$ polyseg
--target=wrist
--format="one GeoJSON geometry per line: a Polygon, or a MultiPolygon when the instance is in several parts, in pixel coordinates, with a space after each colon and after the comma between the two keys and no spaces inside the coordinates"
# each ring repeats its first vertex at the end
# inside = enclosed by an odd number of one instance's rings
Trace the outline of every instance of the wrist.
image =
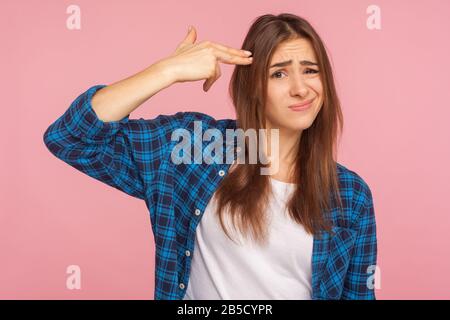
{"type": "Polygon", "coordinates": [[[174,68],[164,60],[160,60],[151,66],[150,69],[154,72],[160,77],[161,77],[167,86],[169,86],[177,82],[178,80],[174,68]]]}

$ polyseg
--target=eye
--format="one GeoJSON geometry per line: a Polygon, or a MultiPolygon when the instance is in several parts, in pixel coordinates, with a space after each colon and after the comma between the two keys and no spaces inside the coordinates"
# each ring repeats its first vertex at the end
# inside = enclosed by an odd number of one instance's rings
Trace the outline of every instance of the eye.
{"type": "MultiPolygon", "coordinates": [[[[315,74],[319,73],[319,71],[314,69],[308,68],[305,70],[306,75],[307,74],[315,74]]],[[[271,78],[279,78],[277,79],[281,78],[276,75],[281,74],[284,72],[280,71],[278,71],[274,72],[271,76],[271,78]]]]}
{"type": "Polygon", "coordinates": [[[306,68],[306,73],[308,71],[312,71],[313,74],[315,74],[319,72],[318,70],[308,68],[307,70],[306,68]]]}
{"type": "Polygon", "coordinates": [[[277,76],[277,75],[283,73],[281,71],[278,71],[274,72],[271,76],[271,78],[280,78],[278,77],[277,76]]]}

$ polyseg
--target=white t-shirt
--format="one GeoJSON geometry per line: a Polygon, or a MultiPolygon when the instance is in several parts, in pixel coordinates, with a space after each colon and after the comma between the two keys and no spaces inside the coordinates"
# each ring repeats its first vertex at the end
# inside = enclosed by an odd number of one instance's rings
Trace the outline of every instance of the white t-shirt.
{"type": "Polygon", "coordinates": [[[221,227],[219,219],[216,213],[216,203],[214,195],[206,208],[203,216],[196,230],[195,249],[193,250],[189,280],[184,300],[202,300],[257,299],[286,300],[290,299],[307,300],[311,299],[312,290],[311,285],[311,265],[313,245],[313,235],[308,234],[303,227],[294,221],[290,217],[286,208],[286,203],[295,185],[270,178],[273,190],[273,195],[270,200],[268,208],[270,228],[268,245],[262,247],[251,243],[251,236],[247,240],[231,227],[230,221],[224,214],[224,221],[230,234],[239,244],[234,243],[226,236],[221,227]]]}

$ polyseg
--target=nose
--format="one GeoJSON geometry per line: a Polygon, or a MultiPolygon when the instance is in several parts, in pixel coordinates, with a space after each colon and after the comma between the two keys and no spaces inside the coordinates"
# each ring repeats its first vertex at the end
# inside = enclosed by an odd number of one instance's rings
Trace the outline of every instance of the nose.
{"type": "Polygon", "coordinates": [[[295,72],[291,78],[290,79],[290,92],[291,96],[297,96],[304,97],[308,96],[308,87],[303,78],[299,73],[300,72],[295,72]]]}

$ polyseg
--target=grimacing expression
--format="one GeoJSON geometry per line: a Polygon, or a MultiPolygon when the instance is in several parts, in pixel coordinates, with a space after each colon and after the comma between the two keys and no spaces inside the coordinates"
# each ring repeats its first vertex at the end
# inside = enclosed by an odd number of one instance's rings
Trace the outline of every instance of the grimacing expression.
{"type": "Polygon", "coordinates": [[[280,130],[295,131],[301,131],[310,127],[314,121],[323,103],[323,92],[321,79],[319,73],[320,72],[317,59],[309,40],[297,38],[280,43],[276,49],[270,62],[268,72],[266,114],[266,120],[271,128],[279,128],[280,130]],[[311,107],[302,111],[293,111],[289,106],[302,103],[312,99],[311,107]]]}

